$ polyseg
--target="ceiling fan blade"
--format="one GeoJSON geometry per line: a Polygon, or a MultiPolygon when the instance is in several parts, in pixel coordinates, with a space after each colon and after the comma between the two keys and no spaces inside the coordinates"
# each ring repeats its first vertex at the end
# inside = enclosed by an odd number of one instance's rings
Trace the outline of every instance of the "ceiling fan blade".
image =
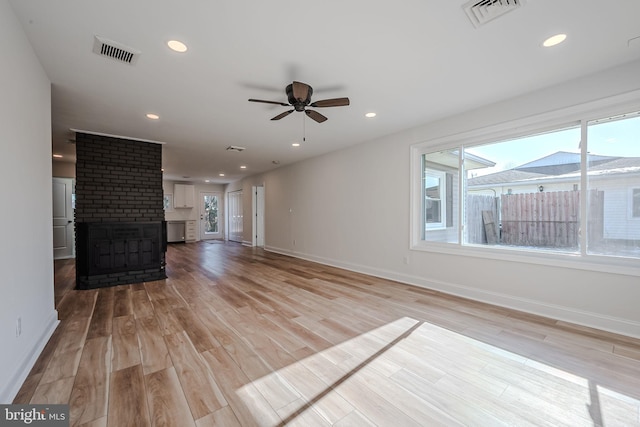
{"type": "Polygon", "coordinates": [[[349,98],[345,97],[341,98],[338,98],[321,100],[314,102],[309,105],[312,107],[329,107],[346,106],[350,105],[350,103],[349,98]]]}
{"type": "Polygon", "coordinates": [[[289,104],[281,102],[264,100],[254,99],[250,99],[247,101],[254,102],[265,103],[278,105],[285,106],[289,106],[289,104]]]}
{"type": "Polygon", "coordinates": [[[306,115],[312,119],[319,123],[321,123],[327,120],[327,117],[324,116],[316,111],[312,110],[305,110],[306,115]]]}
{"type": "Polygon", "coordinates": [[[290,110],[285,112],[284,112],[272,118],[271,120],[279,120],[287,116],[296,110],[290,110]]]}
{"type": "Polygon", "coordinates": [[[304,83],[294,81],[292,84],[293,95],[296,100],[304,102],[306,100],[310,99],[311,94],[310,91],[310,86],[304,83]]]}

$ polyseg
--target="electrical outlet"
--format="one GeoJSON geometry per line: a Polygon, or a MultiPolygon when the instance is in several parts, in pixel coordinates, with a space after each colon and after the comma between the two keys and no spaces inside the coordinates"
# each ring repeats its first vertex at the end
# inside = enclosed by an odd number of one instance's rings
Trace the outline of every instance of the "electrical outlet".
{"type": "Polygon", "coordinates": [[[21,317],[19,317],[17,318],[16,327],[16,337],[20,337],[20,336],[22,332],[21,317]]]}

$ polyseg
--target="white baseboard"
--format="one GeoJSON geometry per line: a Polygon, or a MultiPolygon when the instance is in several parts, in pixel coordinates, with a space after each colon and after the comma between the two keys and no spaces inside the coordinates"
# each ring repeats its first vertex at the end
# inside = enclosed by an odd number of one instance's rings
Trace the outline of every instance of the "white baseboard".
{"type": "Polygon", "coordinates": [[[265,250],[356,272],[421,287],[494,305],[512,309],[602,330],[635,338],[640,338],[640,323],[620,318],[584,311],[569,307],[551,304],[510,295],[497,293],[454,283],[426,279],[422,277],[405,274],[393,271],[326,258],[320,257],[274,247],[265,247],[265,250]]]}
{"type": "Polygon", "coordinates": [[[57,310],[53,310],[46,322],[43,326],[43,330],[39,337],[35,342],[31,350],[28,352],[21,365],[17,367],[16,372],[2,391],[0,395],[0,403],[8,404],[12,403],[27,377],[59,323],[57,310]]]}

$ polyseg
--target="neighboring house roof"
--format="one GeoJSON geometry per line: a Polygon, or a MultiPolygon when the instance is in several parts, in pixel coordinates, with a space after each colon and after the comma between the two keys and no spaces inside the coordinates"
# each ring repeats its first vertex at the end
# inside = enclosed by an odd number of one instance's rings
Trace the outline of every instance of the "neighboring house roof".
{"type": "MultiPolygon", "coordinates": [[[[516,167],[515,169],[522,169],[564,165],[579,165],[581,160],[581,154],[569,152],[560,151],[516,167]]],[[[603,161],[608,161],[619,158],[618,157],[597,155],[590,155],[590,161],[594,161],[598,162],[603,161]]]]}
{"type": "MultiPolygon", "coordinates": [[[[444,166],[453,169],[458,169],[459,165],[459,150],[446,150],[444,151],[429,153],[428,156],[427,163],[431,164],[444,166]]],[[[465,168],[469,170],[481,168],[491,167],[495,166],[495,163],[491,161],[469,153],[465,153],[465,168]]]]}
{"type": "MultiPolygon", "coordinates": [[[[559,180],[565,180],[570,178],[579,179],[580,173],[580,153],[557,152],[548,156],[527,163],[512,169],[472,178],[467,181],[469,187],[488,186],[523,183],[538,179],[559,180]]],[[[589,160],[591,164],[589,168],[589,175],[608,175],[624,173],[640,172],[640,157],[622,157],[590,155],[589,160]]]]}
{"type": "Polygon", "coordinates": [[[539,178],[544,175],[537,173],[520,171],[518,170],[512,169],[472,178],[467,181],[468,186],[489,185],[498,185],[509,182],[514,182],[526,180],[534,178],[539,178]]]}

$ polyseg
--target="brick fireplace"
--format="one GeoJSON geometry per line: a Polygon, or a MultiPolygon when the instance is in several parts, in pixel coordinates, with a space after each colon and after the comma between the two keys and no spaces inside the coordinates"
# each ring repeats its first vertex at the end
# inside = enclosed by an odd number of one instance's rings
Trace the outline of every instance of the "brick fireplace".
{"type": "Polygon", "coordinates": [[[164,266],[166,247],[166,225],[164,221],[162,178],[162,153],[160,144],[78,132],[76,136],[76,202],[75,209],[76,231],[76,282],[78,290],[155,280],[166,278],[164,266]]]}

